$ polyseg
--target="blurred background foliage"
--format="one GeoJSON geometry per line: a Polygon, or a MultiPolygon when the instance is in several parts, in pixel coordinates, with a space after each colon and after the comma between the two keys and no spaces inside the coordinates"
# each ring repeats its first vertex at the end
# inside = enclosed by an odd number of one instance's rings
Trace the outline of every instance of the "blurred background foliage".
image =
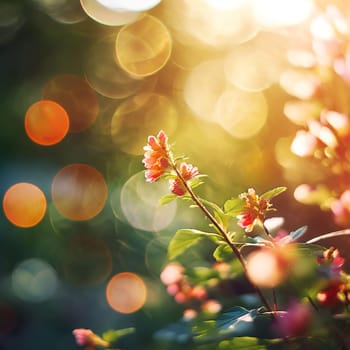
{"type": "MultiPolygon", "coordinates": [[[[296,22],[267,27],[263,16],[253,31],[247,3],[259,14],[257,2],[240,1],[215,7],[211,1],[180,1],[165,0],[140,14],[145,22],[139,33],[130,29],[137,19],[113,26],[98,12],[98,21],[81,5],[95,2],[76,1],[2,0],[0,4],[0,63],[1,133],[0,192],[2,199],[13,184],[24,182],[35,184],[45,195],[47,207],[44,217],[37,225],[24,228],[10,222],[2,211],[0,215],[0,349],[77,349],[71,332],[75,328],[91,328],[98,334],[110,328],[136,327],[137,333],[125,341],[131,349],[154,348],[151,333],[182,316],[182,310],[166,292],[159,280],[159,274],[167,261],[166,254],[168,241],[178,228],[207,228],[202,215],[181,202],[158,209],[157,200],[168,191],[166,184],[145,184],[141,157],[148,136],[164,128],[177,153],[186,155],[206,175],[205,185],[198,189],[201,196],[222,205],[225,200],[253,186],[260,193],[277,186],[288,186],[287,192],[274,200],[278,216],[285,217],[285,230],[293,230],[304,225],[308,226],[306,238],[339,229],[330,211],[315,205],[307,206],[294,200],[294,189],[304,181],[316,186],[324,171],[309,160],[300,160],[289,149],[299,126],[285,116],[284,104],[292,98],[279,82],[280,75],[292,66],[285,55],[289,46],[297,47],[298,41],[308,31],[310,20],[331,4],[345,6],[342,1],[297,1],[296,22]],[[65,216],[54,201],[53,180],[60,170],[71,164],[87,164],[101,174],[107,187],[106,197],[90,218],[77,219],[65,216]],[[60,143],[44,146],[31,141],[24,127],[24,118],[29,107],[44,98],[55,100],[67,109],[72,124],[75,111],[78,130],[70,130],[60,143]],[[143,309],[125,313],[112,308],[105,288],[113,276],[121,272],[131,272],[141,277],[147,289],[147,296],[143,309]],[[153,47],[154,54],[164,54],[147,72],[127,71],[127,63],[133,69],[133,39],[137,51],[152,43],[152,36],[163,45],[153,47]],[[239,18],[246,18],[238,29],[225,31],[226,26],[239,18]],[[131,40],[117,48],[117,58],[104,54],[116,44],[131,40]],[[280,69],[271,77],[265,72],[267,67],[280,69]],[[216,21],[224,11],[234,17],[222,17],[222,27],[216,21]],[[171,45],[169,57],[161,50],[171,45]],[[58,76],[70,77],[61,85],[58,76]]],[[[92,205],[100,194],[95,178],[86,175],[86,186],[75,190],[81,182],[71,174],[61,182],[69,181],[72,201],[85,200],[92,205]]],[[[202,250],[190,254],[185,260],[194,266],[205,263],[210,246],[203,245],[202,250]]],[[[348,238],[339,238],[334,243],[346,257],[348,238]]],[[[72,204],[63,200],[61,208],[72,204]]],[[[348,85],[342,87],[347,94],[348,85]]]]}

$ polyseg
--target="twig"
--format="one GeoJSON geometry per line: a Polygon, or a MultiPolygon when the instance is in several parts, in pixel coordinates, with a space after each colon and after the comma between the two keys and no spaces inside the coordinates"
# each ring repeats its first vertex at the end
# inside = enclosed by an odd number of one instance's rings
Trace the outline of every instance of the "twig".
{"type": "Polygon", "coordinates": [[[171,160],[171,164],[178,177],[181,181],[185,187],[190,196],[195,203],[202,211],[205,215],[212,223],[214,225],[225,241],[229,246],[239,261],[247,278],[253,286],[260,299],[268,311],[272,312],[272,310],[264,295],[258,286],[251,282],[247,275],[247,271],[245,262],[242,256],[237,248],[230,240],[226,232],[210,212],[204,205],[196,195],[178,170],[175,162],[171,160]]]}
{"type": "Polygon", "coordinates": [[[311,244],[317,242],[321,240],[337,237],[341,236],[350,235],[350,229],[343,229],[345,230],[341,230],[325,234],[315,237],[305,242],[308,244],[311,244]]]}

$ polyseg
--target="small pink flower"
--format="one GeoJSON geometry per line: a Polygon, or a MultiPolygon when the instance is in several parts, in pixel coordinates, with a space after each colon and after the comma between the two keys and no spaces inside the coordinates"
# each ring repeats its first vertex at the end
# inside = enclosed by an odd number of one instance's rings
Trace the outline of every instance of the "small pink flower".
{"type": "Polygon", "coordinates": [[[158,180],[165,172],[169,166],[169,153],[168,138],[164,131],[160,131],[157,136],[148,136],[148,144],[144,148],[145,152],[143,162],[146,169],[145,176],[147,182],[154,182],[158,180]]]}
{"type": "Polygon", "coordinates": [[[76,329],[72,332],[75,337],[77,345],[83,346],[92,345],[91,343],[91,339],[93,338],[94,333],[89,329],[76,329]]]}
{"type": "Polygon", "coordinates": [[[201,307],[203,311],[212,314],[216,314],[221,311],[222,307],[222,305],[216,300],[211,299],[204,302],[201,307]]]}
{"type": "Polygon", "coordinates": [[[178,196],[183,196],[187,191],[187,190],[182,180],[183,179],[186,182],[192,179],[198,175],[199,175],[199,173],[198,168],[193,166],[193,165],[183,162],[180,166],[179,172],[180,172],[182,179],[181,178],[177,177],[173,180],[170,181],[171,188],[171,192],[177,195],[178,196]]]}
{"type": "Polygon", "coordinates": [[[334,219],[337,224],[341,226],[346,227],[350,225],[350,190],[346,190],[340,197],[340,198],[334,201],[331,205],[331,210],[334,216],[334,219]]]}
{"type": "Polygon", "coordinates": [[[79,328],[81,329],[74,329],[72,333],[75,337],[76,343],[81,346],[86,346],[87,349],[93,349],[96,347],[94,346],[108,347],[110,344],[97,335],[89,329],[79,328]]]}
{"type": "Polygon", "coordinates": [[[164,269],[162,271],[160,275],[160,278],[162,282],[166,285],[171,285],[180,282],[183,278],[183,273],[184,269],[182,265],[175,263],[171,263],[167,265],[166,265],[164,269]]]}
{"type": "Polygon", "coordinates": [[[190,297],[195,299],[202,300],[206,299],[207,297],[207,293],[206,289],[202,286],[195,286],[190,292],[190,297]]]}
{"type": "Polygon", "coordinates": [[[186,309],[185,311],[184,309],[183,315],[183,319],[187,321],[191,320],[197,317],[198,314],[196,310],[192,309],[186,309]]]}
{"type": "Polygon", "coordinates": [[[264,221],[266,211],[270,209],[271,205],[268,200],[262,198],[257,195],[254,189],[250,188],[247,193],[242,193],[239,197],[246,201],[242,214],[238,215],[237,217],[239,220],[238,225],[245,229],[246,232],[252,232],[257,220],[264,221]]]}

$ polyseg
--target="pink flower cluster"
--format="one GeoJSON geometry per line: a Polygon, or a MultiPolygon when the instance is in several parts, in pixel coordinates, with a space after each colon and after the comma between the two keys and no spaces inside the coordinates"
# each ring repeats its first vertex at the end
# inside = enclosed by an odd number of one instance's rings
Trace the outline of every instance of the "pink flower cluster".
{"type": "Polygon", "coordinates": [[[217,301],[208,297],[208,292],[202,285],[192,286],[184,274],[184,267],[177,263],[168,263],[162,271],[160,277],[161,281],[166,285],[168,294],[172,295],[177,303],[188,306],[184,311],[183,317],[186,319],[190,319],[196,317],[200,311],[215,314],[221,310],[221,304],[217,301]]]}
{"type": "Polygon", "coordinates": [[[145,176],[147,182],[155,182],[167,172],[173,169],[176,173],[170,181],[170,189],[172,193],[178,196],[182,196],[187,193],[187,182],[199,175],[198,168],[184,162],[182,162],[178,169],[172,157],[168,143],[168,138],[164,131],[160,131],[157,136],[149,136],[147,145],[144,148],[145,151],[144,156],[143,163],[146,169],[145,176]]]}
{"type": "Polygon", "coordinates": [[[326,278],[325,285],[317,295],[317,299],[320,304],[324,306],[333,307],[337,306],[343,303],[343,302],[348,303],[350,300],[350,287],[347,282],[343,277],[342,279],[341,269],[345,261],[340,255],[338,250],[332,247],[324,251],[322,256],[318,257],[317,261],[320,267],[320,271],[326,278]]]}
{"type": "Polygon", "coordinates": [[[242,193],[239,197],[245,201],[243,213],[237,216],[238,220],[239,218],[238,225],[245,229],[246,232],[252,232],[253,228],[257,221],[263,222],[265,218],[266,211],[267,211],[271,208],[271,204],[269,201],[258,196],[253,188],[249,188],[247,193],[242,193]]]}
{"type": "Polygon", "coordinates": [[[314,14],[310,19],[309,32],[305,32],[304,38],[305,42],[299,47],[295,47],[293,51],[301,53],[300,57],[308,57],[308,59],[289,59],[296,68],[293,72],[302,72],[302,74],[295,74],[295,79],[281,81],[282,86],[288,93],[297,99],[286,102],[285,109],[286,116],[297,125],[301,125],[303,129],[297,132],[291,144],[291,151],[298,156],[313,161],[315,171],[322,175],[321,183],[311,184],[320,189],[309,193],[300,201],[311,204],[317,204],[324,208],[330,208],[333,214],[335,223],[346,228],[350,223],[350,210],[348,188],[348,179],[350,175],[349,161],[350,157],[350,117],[348,105],[350,80],[350,23],[345,2],[335,4],[328,4],[314,14]],[[301,93],[305,84],[305,80],[309,80],[309,85],[313,87],[307,90],[306,94],[301,93]],[[309,47],[309,50],[305,56],[305,47],[309,47]],[[325,189],[330,193],[325,195],[325,189]]]}
{"type": "Polygon", "coordinates": [[[199,175],[198,168],[191,165],[183,162],[180,166],[179,172],[181,177],[176,177],[175,179],[171,180],[170,181],[170,186],[171,192],[177,195],[177,196],[181,196],[185,194],[187,190],[184,183],[192,179],[198,175],[199,175]]]}
{"type": "Polygon", "coordinates": [[[147,182],[154,182],[158,180],[165,172],[169,166],[169,153],[168,138],[164,131],[160,131],[157,136],[148,136],[148,144],[144,148],[145,152],[143,162],[146,169],[145,176],[147,182]]]}

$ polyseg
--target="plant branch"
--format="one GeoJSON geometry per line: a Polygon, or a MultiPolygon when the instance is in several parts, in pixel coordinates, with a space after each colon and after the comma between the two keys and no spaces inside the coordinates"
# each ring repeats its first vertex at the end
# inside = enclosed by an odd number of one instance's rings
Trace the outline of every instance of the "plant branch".
{"type": "Polygon", "coordinates": [[[171,160],[171,164],[178,177],[181,181],[185,187],[191,198],[194,202],[211,222],[215,227],[221,235],[239,261],[247,278],[254,287],[257,294],[264,305],[268,311],[272,312],[272,310],[264,295],[258,286],[251,282],[249,278],[248,278],[246,266],[244,259],[239,251],[236,246],[232,243],[227,234],[227,233],[211,213],[196,195],[181,174],[178,169],[175,162],[171,160]]]}
{"type": "Polygon", "coordinates": [[[345,230],[341,230],[325,234],[318,236],[307,241],[306,242],[307,244],[311,244],[322,240],[332,238],[341,236],[350,235],[350,229],[343,229],[345,230]]]}

